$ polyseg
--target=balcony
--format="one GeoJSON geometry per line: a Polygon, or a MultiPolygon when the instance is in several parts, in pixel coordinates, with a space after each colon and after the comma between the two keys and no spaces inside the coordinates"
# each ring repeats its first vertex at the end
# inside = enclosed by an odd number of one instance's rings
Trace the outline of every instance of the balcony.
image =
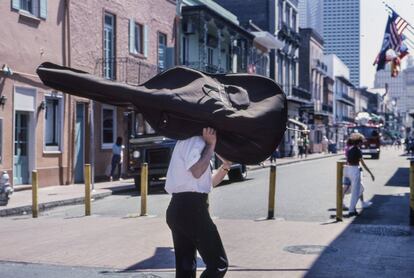
{"type": "Polygon", "coordinates": [[[292,89],[292,96],[294,97],[308,101],[311,101],[312,96],[311,95],[308,91],[299,87],[295,86],[293,86],[292,89]]]}
{"type": "Polygon", "coordinates": [[[342,116],[342,121],[349,122],[354,122],[354,118],[346,116],[342,116]]]}
{"type": "Polygon", "coordinates": [[[342,94],[342,98],[343,98],[348,101],[352,103],[353,105],[355,102],[354,98],[351,97],[346,94],[342,94]]]}
{"type": "Polygon", "coordinates": [[[331,113],[332,115],[333,111],[333,106],[331,105],[323,104],[322,107],[322,111],[324,111],[328,113],[331,113]]]}
{"type": "Polygon", "coordinates": [[[202,71],[208,73],[227,73],[228,71],[221,67],[219,67],[215,65],[204,65],[203,63],[199,62],[186,62],[184,65],[191,68],[202,71]]]}
{"type": "Polygon", "coordinates": [[[123,82],[132,85],[137,85],[142,83],[148,80],[158,74],[160,70],[158,66],[146,63],[141,60],[142,59],[131,57],[119,57],[115,58],[107,59],[101,58],[96,60],[94,74],[111,80],[115,80],[119,82],[123,82]]]}
{"type": "Polygon", "coordinates": [[[337,96],[337,101],[341,102],[349,106],[353,106],[355,105],[355,101],[354,98],[351,97],[344,93],[338,93],[337,96]]]}

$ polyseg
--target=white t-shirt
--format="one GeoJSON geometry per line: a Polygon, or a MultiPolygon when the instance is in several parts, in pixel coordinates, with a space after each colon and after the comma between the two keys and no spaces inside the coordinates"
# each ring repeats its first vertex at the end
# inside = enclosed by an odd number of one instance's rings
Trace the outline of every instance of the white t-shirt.
{"type": "Polygon", "coordinates": [[[167,174],[165,189],[169,194],[184,192],[189,192],[210,193],[212,186],[211,168],[209,166],[199,179],[195,178],[189,169],[201,158],[201,154],[205,146],[205,142],[200,135],[184,140],[178,140],[173,152],[167,174]]]}

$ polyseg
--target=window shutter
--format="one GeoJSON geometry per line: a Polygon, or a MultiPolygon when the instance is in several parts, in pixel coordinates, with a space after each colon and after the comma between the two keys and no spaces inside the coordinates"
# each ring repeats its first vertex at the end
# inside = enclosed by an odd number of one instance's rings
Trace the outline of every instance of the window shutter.
{"type": "Polygon", "coordinates": [[[143,26],[144,32],[144,52],[143,52],[145,57],[148,57],[148,26],[146,25],[143,26]]]}
{"type": "Polygon", "coordinates": [[[40,17],[44,19],[48,18],[47,17],[47,0],[40,0],[40,17]]]}
{"type": "Polygon", "coordinates": [[[130,19],[129,22],[129,49],[130,53],[136,53],[135,44],[135,23],[133,19],[130,19]]]}
{"type": "Polygon", "coordinates": [[[12,0],[12,8],[18,10],[20,9],[20,0],[12,0]]]}

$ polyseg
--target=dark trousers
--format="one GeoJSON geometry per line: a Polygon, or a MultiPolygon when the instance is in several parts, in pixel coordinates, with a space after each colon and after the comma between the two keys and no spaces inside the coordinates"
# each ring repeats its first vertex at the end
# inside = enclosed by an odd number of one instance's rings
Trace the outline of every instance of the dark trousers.
{"type": "Polygon", "coordinates": [[[112,156],[111,167],[111,171],[110,176],[114,178],[115,180],[114,173],[116,168],[118,168],[118,178],[122,177],[121,176],[121,162],[120,164],[121,156],[119,155],[115,154],[112,156]]]}
{"type": "Polygon", "coordinates": [[[176,278],[195,278],[197,265],[196,258],[196,251],[198,251],[206,266],[205,271],[201,274],[200,278],[213,278],[224,277],[227,270],[228,264],[227,257],[220,237],[216,227],[212,221],[208,211],[207,194],[192,192],[178,193],[173,195],[166,214],[167,223],[171,230],[172,234],[175,252],[176,270],[176,278]]]}

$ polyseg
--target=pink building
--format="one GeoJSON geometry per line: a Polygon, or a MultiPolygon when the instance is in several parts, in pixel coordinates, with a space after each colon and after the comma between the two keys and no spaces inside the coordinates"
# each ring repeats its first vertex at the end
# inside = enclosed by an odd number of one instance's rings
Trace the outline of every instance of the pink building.
{"type": "Polygon", "coordinates": [[[166,48],[174,46],[173,33],[173,26],[175,14],[175,1],[165,0],[125,1],[71,0],[50,1],[42,0],[14,0],[12,1],[0,1],[0,23],[8,28],[2,28],[0,46],[0,169],[8,171],[14,185],[17,186],[31,183],[31,171],[37,169],[39,174],[39,182],[41,186],[64,184],[83,181],[83,164],[95,160],[95,177],[103,177],[111,158],[111,147],[117,136],[122,136],[126,142],[128,124],[125,115],[126,110],[93,102],[93,121],[91,121],[92,102],[86,99],[70,96],[43,86],[35,74],[36,67],[44,60],[84,70],[109,79],[136,84],[144,81],[157,73],[166,66],[166,48]]]}

